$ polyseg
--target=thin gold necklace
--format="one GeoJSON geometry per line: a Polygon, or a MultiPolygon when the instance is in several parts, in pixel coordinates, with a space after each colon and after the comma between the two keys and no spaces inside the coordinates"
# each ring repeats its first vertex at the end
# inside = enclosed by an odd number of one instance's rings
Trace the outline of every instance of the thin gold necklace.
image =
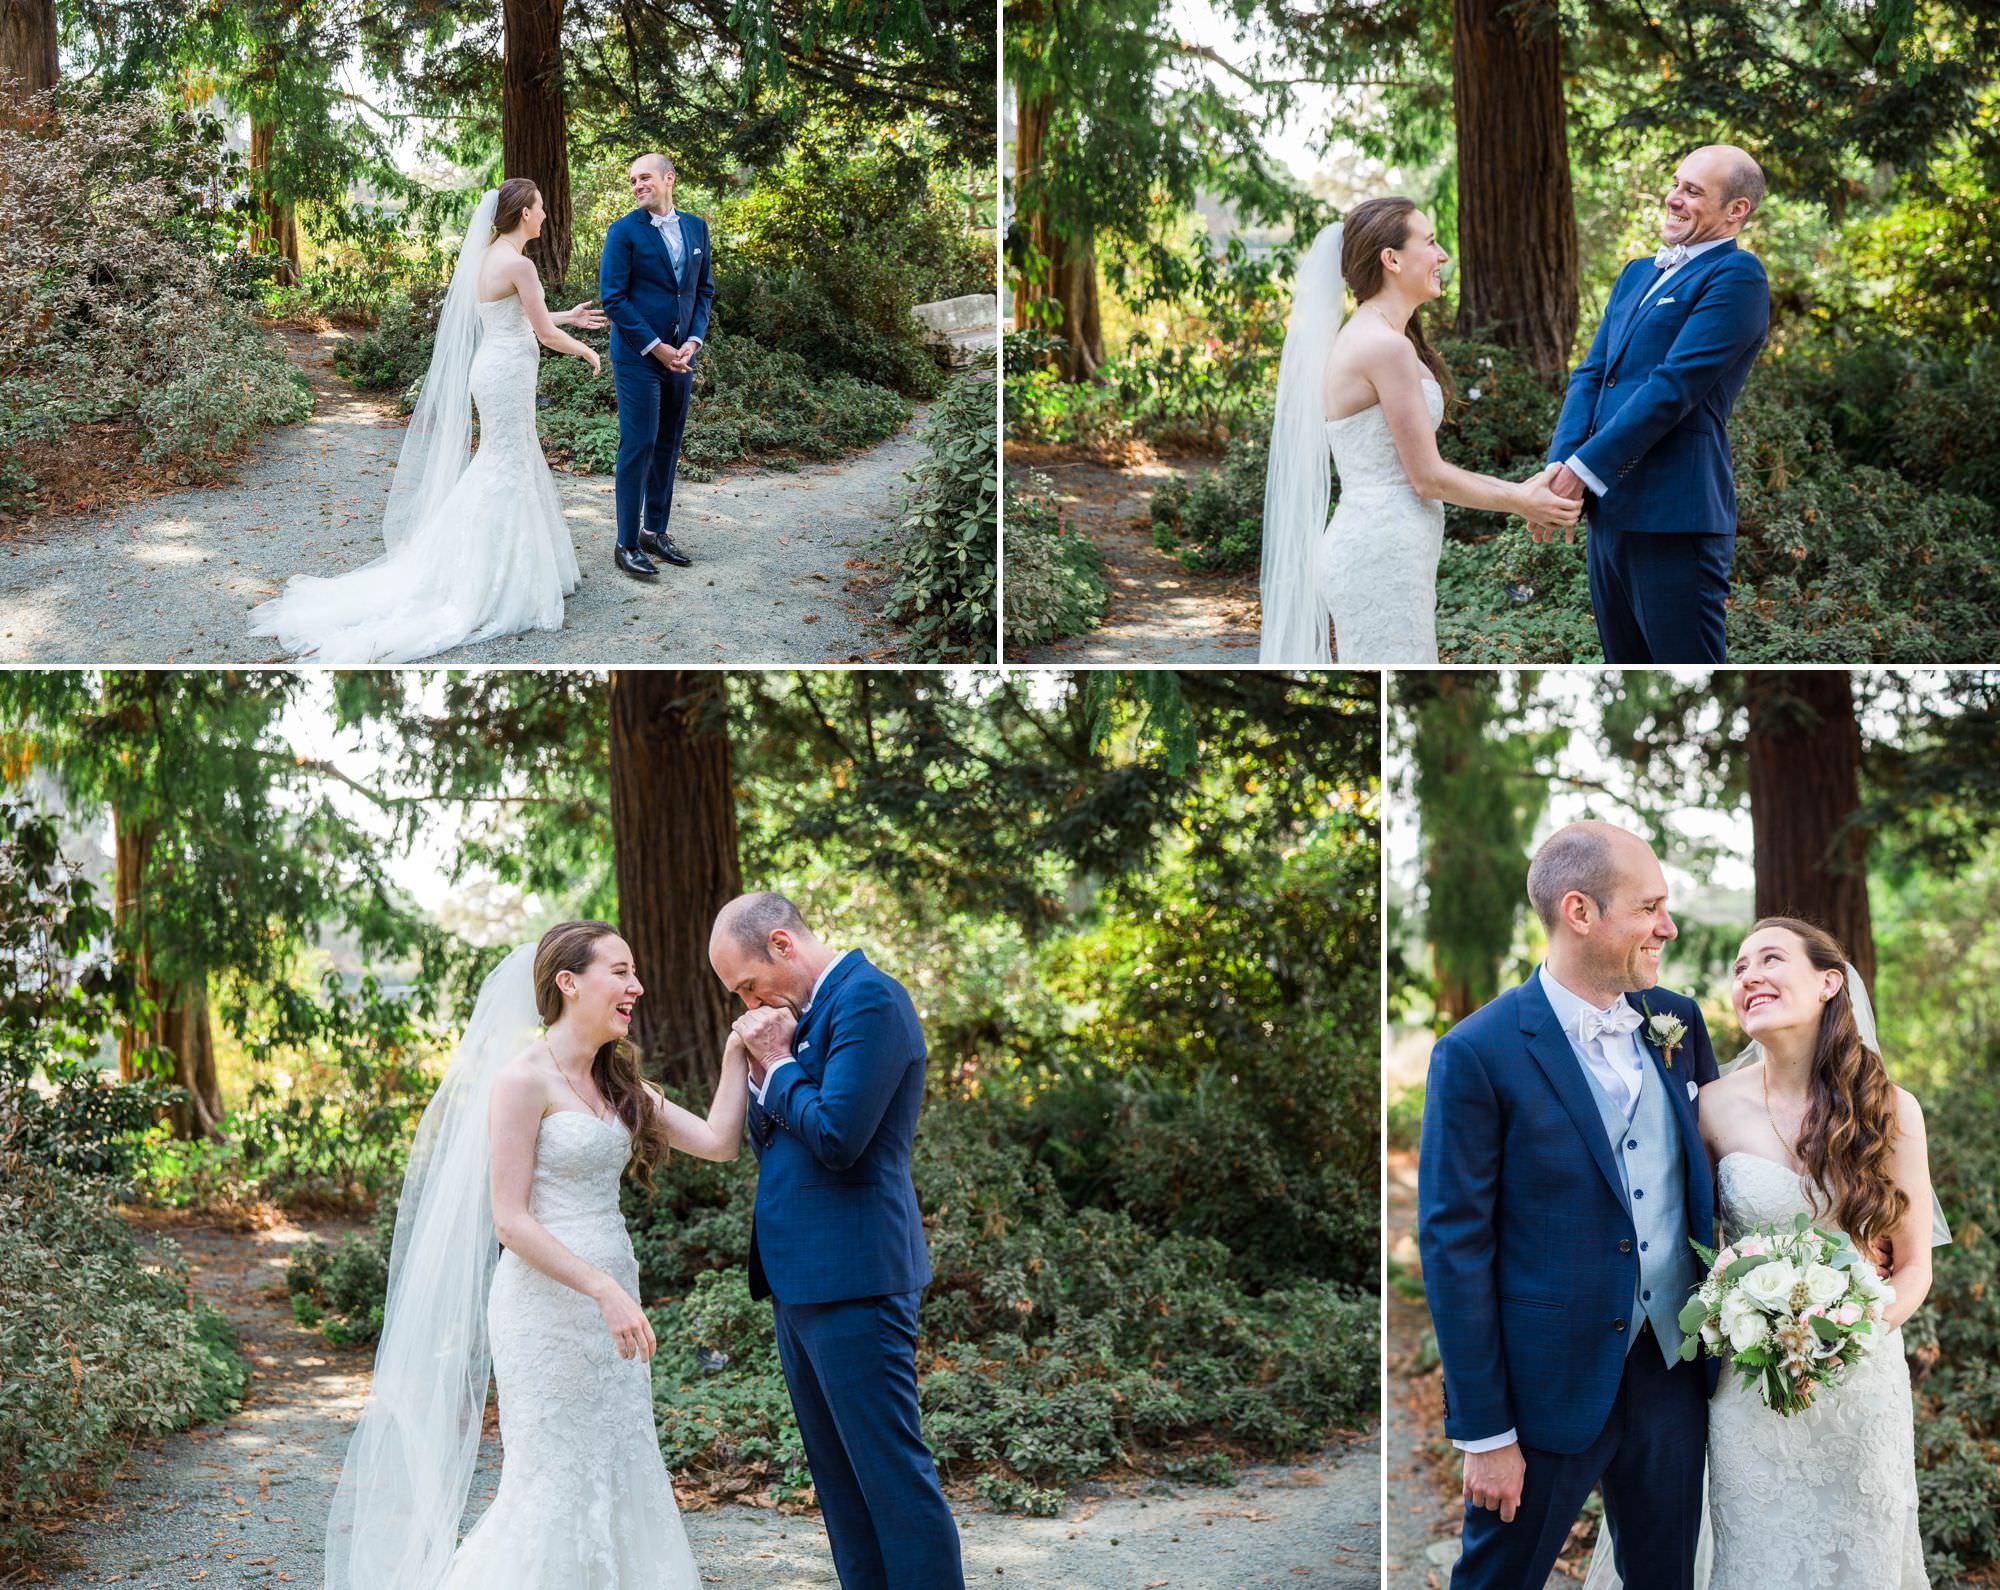
{"type": "Polygon", "coordinates": [[[1778,1127],[1771,1106],[1768,1083],[1769,1063],[1768,1056],[1760,1072],[1767,1122],[1771,1125],[1774,1135],[1785,1150],[1790,1161],[1796,1163],[1800,1157],[1794,1145],[1788,1141],[1778,1127]]]}
{"type": "Polygon", "coordinates": [[[552,1047],[545,1038],[544,1047],[550,1054],[552,1063],[579,1102],[586,1111],[601,1121],[607,1118],[600,1110],[590,1106],[562,1066],[552,1047]]]}

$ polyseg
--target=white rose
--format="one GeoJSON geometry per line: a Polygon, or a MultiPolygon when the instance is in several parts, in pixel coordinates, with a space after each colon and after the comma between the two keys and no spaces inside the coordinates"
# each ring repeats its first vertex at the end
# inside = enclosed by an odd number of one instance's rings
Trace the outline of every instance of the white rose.
{"type": "Polygon", "coordinates": [[[1751,1271],[1738,1281],[1737,1286],[1749,1299],[1767,1309],[1788,1308],[1790,1296],[1799,1279],[1797,1270],[1788,1259],[1774,1259],[1751,1271]]]}
{"type": "Polygon", "coordinates": [[[1702,1343],[1712,1352],[1719,1347],[1723,1339],[1723,1331],[1714,1318],[1704,1319],[1699,1332],[1702,1343]]]}
{"type": "Polygon", "coordinates": [[[1733,1351],[1740,1352],[1762,1344],[1770,1336],[1770,1326],[1764,1315],[1754,1307],[1747,1304],[1733,1314],[1726,1305],[1723,1311],[1723,1326],[1733,1351]]]}
{"type": "Polygon", "coordinates": [[[1845,1273],[1825,1264],[1813,1263],[1807,1266],[1804,1277],[1806,1292],[1811,1303],[1824,1307],[1832,1305],[1845,1295],[1849,1284],[1845,1273]]]}

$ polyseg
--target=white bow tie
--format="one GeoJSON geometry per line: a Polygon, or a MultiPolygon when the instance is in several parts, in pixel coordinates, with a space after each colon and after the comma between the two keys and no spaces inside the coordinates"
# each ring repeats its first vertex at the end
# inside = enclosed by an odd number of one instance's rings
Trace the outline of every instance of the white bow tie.
{"type": "Polygon", "coordinates": [[[1637,1030],[1642,1024],[1642,1014],[1621,1000],[1606,1012],[1588,1011],[1581,1016],[1579,1027],[1580,1041],[1587,1045],[1599,1037],[1623,1035],[1637,1030]]]}
{"type": "Polygon", "coordinates": [[[651,223],[657,228],[663,229],[677,220],[677,211],[670,211],[665,214],[651,217],[651,223]]]}
{"type": "Polygon", "coordinates": [[[1662,270],[1669,270],[1677,267],[1685,262],[1689,254],[1688,246],[1680,244],[1664,246],[1655,253],[1654,260],[1656,267],[1662,270]]]}

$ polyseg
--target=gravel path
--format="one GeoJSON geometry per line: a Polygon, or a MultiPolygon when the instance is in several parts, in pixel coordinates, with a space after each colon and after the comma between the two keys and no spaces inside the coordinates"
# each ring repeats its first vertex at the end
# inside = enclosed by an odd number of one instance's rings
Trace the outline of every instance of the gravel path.
{"type": "MultiPolygon", "coordinates": [[[[173,1232],[195,1266],[198,1285],[234,1322],[253,1370],[243,1409],[233,1420],[150,1443],[126,1462],[96,1505],[61,1536],[79,1562],[44,1581],[67,1590],[110,1583],[153,1590],[186,1585],[317,1585],[325,1516],[351,1425],[364,1399],[372,1353],[335,1348],[293,1322],[282,1286],[287,1257],[312,1230],[334,1239],[346,1226],[310,1222],[247,1233],[196,1227],[173,1232]]],[[[1059,1518],[1026,1520],[957,1502],[968,1583],[1000,1583],[1054,1590],[1234,1590],[1280,1585],[1306,1590],[1372,1590],[1380,1583],[1379,1443],[1372,1438],[1338,1445],[1312,1465],[1255,1467],[1231,1490],[1154,1482],[1138,1489],[1078,1486],[1059,1518]]],[[[686,1521],[705,1584],[779,1590],[837,1585],[819,1519],[731,1505],[687,1513],[686,1521]]],[[[485,1508],[497,1483],[499,1451],[490,1435],[468,1505],[468,1523],[485,1508]]]]}
{"type": "Polygon", "coordinates": [[[1102,625],[1087,634],[1006,655],[1009,662],[1073,664],[1100,663],[1151,666],[1215,663],[1255,666],[1258,641],[1257,571],[1227,575],[1187,573],[1175,558],[1153,546],[1149,513],[1152,495],[1177,471],[1194,475],[1208,460],[1182,459],[1119,468],[1010,448],[1007,468],[1042,473],[1053,483],[1071,521],[1089,534],[1103,556],[1110,592],[1102,625]]]}
{"type": "MultiPolygon", "coordinates": [[[[385,396],[353,390],[330,367],[339,334],[286,331],[285,337],[315,392],[313,416],[264,438],[228,484],[152,497],[86,516],[40,521],[0,545],[0,663],[203,663],[279,661],[270,641],[246,635],[247,611],[297,573],[335,574],[380,554],[380,522],[405,423],[385,396]]],[[[892,439],[841,462],[795,470],[747,469],[678,487],[673,531],[696,562],[647,585],[612,569],[615,522],[611,476],[555,473],[584,576],[560,631],[509,637],[440,654],[447,663],[795,663],[893,656],[894,639],[870,619],[868,591],[850,589],[865,569],[865,548],[898,517],[906,471],[923,455],[914,433],[922,415],[892,439]]]]}

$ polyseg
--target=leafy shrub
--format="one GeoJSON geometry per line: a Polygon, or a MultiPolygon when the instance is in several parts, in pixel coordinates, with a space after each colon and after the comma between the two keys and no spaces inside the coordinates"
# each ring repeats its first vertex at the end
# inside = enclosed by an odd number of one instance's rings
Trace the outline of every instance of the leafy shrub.
{"type": "Polygon", "coordinates": [[[1009,651],[1041,645],[1089,631],[1100,623],[1109,594],[1100,553],[1089,535],[1068,527],[1048,477],[1027,471],[1010,477],[1007,488],[1005,635],[1009,651]]]}
{"type": "MultiPolygon", "coordinates": [[[[370,332],[337,343],[333,357],[335,369],[345,379],[361,389],[393,389],[404,394],[426,373],[446,288],[436,283],[412,286],[389,297],[370,332]]],[[[406,412],[415,406],[413,401],[404,405],[406,412]]]]}
{"type": "Polygon", "coordinates": [[[286,1285],[295,1318],[303,1325],[320,1330],[329,1340],[342,1345],[374,1343],[382,1326],[398,1199],[383,1199],[368,1230],[345,1236],[335,1248],[314,1234],[296,1249],[287,1266],[286,1285]]]}
{"type": "Polygon", "coordinates": [[[928,456],[907,475],[911,485],[898,526],[887,544],[898,572],[884,614],[905,631],[904,647],[912,660],[923,662],[992,662],[996,647],[994,599],[998,537],[997,502],[998,454],[992,382],[978,375],[956,378],[919,434],[928,456]]]}
{"type": "Polygon", "coordinates": [[[1230,447],[1220,468],[1204,471],[1191,486],[1178,476],[1169,488],[1155,494],[1151,511],[1155,546],[1175,554],[1183,567],[1191,571],[1233,571],[1256,566],[1260,559],[1265,477],[1269,450],[1269,421],[1267,409],[1264,424],[1230,447]]]}
{"type": "Polygon", "coordinates": [[[994,288],[991,234],[968,230],[959,207],[919,163],[888,149],[860,154],[812,141],[794,148],[777,167],[760,172],[751,190],[722,204],[715,218],[718,263],[715,314],[719,329],[803,358],[817,376],[850,376],[918,398],[934,397],[945,385],[946,368],[910,312],[919,302],[994,288]]]}
{"type": "Polygon", "coordinates": [[[1934,1280],[1927,1301],[1904,1329],[1904,1349],[1920,1368],[1918,1443],[1919,1514],[1931,1576],[1939,1583],[2000,1560],[2000,1180],[2000,1097],[1981,1081],[1925,1103],[1933,1183],[1953,1230],[1953,1243],[1934,1251],[1934,1280]]]}
{"type": "Polygon", "coordinates": [[[223,1317],[204,1304],[192,1303],[172,1244],[147,1256],[109,1205],[107,1183],[43,1165],[0,1147],[0,1404],[0,1558],[33,1559],[40,1547],[33,1525],[72,1491],[95,1483],[122,1459],[131,1440],[223,1418],[240,1399],[247,1372],[223,1317]]]}
{"type": "Polygon", "coordinates": [[[33,500],[35,470],[62,460],[73,470],[78,445],[112,446],[116,430],[81,432],[82,427],[116,427],[135,436],[137,455],[191,480],[209,478],[258,428],[302,419],[312,406],[304,378],[226,286],[213,255],[214,192],[227,190],[232,169],[217,123],[148,102],[61,88],[39,99],[37,110],[0,128],[0,169],[7,170],[10,224],[0,235],[0,346],[0,452],[16,459],[5,483],[15,507],[33,500]]]}

